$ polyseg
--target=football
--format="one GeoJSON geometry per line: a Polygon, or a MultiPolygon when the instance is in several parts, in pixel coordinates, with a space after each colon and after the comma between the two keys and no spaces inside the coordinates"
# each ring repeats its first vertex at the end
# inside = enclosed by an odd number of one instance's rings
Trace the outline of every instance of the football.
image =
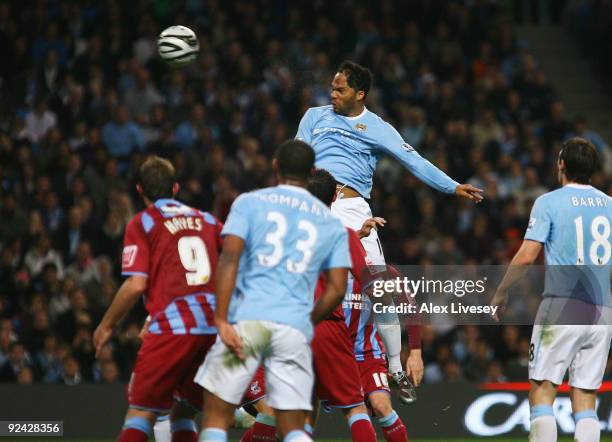
{"type": "Polygon", "coordinates": [[[157,42],[158,53],[164,62],[173,67],[182,67],[191,63],[196,59],[199,49],[199,42],[194,31],[185,26],[175,25],[167,28],[160,33],[157,42]]]}

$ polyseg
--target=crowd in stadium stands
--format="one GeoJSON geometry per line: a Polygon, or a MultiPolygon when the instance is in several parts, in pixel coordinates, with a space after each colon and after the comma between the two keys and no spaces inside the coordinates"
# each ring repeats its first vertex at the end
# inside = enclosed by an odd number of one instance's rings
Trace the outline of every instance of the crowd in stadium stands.
{"type": "MultiPolygon", "coordinates": [[[[389,220],[380,233],[388,262],[400,264],[506,264],[521,242],[531,204],[536,197],[556,186],[555,161],[562,141],[573,134],[584,134],[588,129],[584,120],[572,120],[526,45],[516,39],[511,14],[492,1],[412,1],[408,9],[402,1],[384,0],[373,2],[193,1],[110,1],[39,1],[27,8],[18,0],[0,3],[0,88],[0,381],[66,383],[126,381],[139,345],[138,333],[145,313],[142,308],[127,319],[113,342],[95,360],[91,334],[120,284],[119,266],[124,226],[142,206],[134,188],[136,169],[148,153],[158,153],[174,161],[182,188],[177,198],[224,219],[234,198],[243,191],[273,184],[270,157],[278,143],[293,136],[301,116],[308,106],[329,104],[330,81],[339,62],[349,57],[373,69],[376,87],[370,93],[367,106],[394,124],[408,143],[457,180],[486,188],[486,201],[478,206],[428,189],[393,160],[381,159],[371,200],[373,213],[389,220]],[[187,68],[171,71],[156,58],[156,36],[163,27],[179,23],[198,31],[201,47],[198,61],[187,68]]],[[[483,328],[466,326],[451,330],[424,327],[425,382],[525,380],[529,348],[529,328],[512,326],[483,328]]],[[[592,184],[610,194],[612,190],[611,174],[602,171],[592,184]]],[[[597,149],[611,149],[594,132],[597,149]]]]}
{"type": "Polygon", "coordinates": [[[580,45],[581,51],[588,56],[603,80],[602,83],[608,94],[612,97],[612,89],[606,80],[612,75],[612,60],[609,56],[612,51],[612,2],[608,0],[575,0],[567,9],[567,27],[572,30],[580,45]]]}

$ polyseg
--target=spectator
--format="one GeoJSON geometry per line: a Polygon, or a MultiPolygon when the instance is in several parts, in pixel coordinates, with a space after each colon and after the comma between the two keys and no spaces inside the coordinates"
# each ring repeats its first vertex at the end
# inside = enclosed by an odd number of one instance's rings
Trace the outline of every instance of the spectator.
{"type": "Polygon", "coordinates": [[[190,118],[178,125],[175,133],[174,140],[178,147],[183,149],[190,148],[197,141],[199,133],[199,129],[204,123],[206,116],[205,106],[201,105],[196,105],[193,109],[190,118]]]}
{"type": "Polygon", "coordinates": [[[83,221],[83,215],[81,207],[75,205],[69,209],[67,222],[56,232],[56,242],[62,252],[64,260],[69,263],[73,262],[75,258],[80,244],[85,241],[89,242],[92,237],[92,232],[88,231],[83,221]]]}
{"type": "Polygon", "coordinates": [[[0,223],[0,242],[5,242],[11,239],[17,238],[25,234],[26,224],[26,218],[20,207],[17,206],[17,201],[14,194],[9,193],[4,196],[0,210],[0,215],[2,218],[2,223],[0,223]]]}
{"type": "Polygon", "coordinates": [[[24,367],[18,372],[16,380],[18,384],[23,385],[29,385],[33,384],[34,380],[33,372],[31,368],[26,366],[27,367],[24,367]]]}
{"type": "Polygon", "coordinates": [[[31,366],[31,360],[24,345],[19,342],[14,342],[10,344],[7,361],[0,368],[0,382],[14,382],[16,381],[20,371],[25,368],[31,366]]]}
{"type": "Polygon", "coordinates": [[[24,262],[28,270],[31,277],[35,278],[41,275],[43,268],[48,264],[54,265],[60,279],[63,277],[63,261],[59,252],[51,248],[51,242],[49,237],[43,233],[38,238],[33,248],[27,251],[25,255],[24,262]]]}
{"type": "Polygon", "coordinates": [[[80,366],[76,358],[69,356],[65,357],[63,361],[63,366],[61,374],[60,382],[66,385],[71,386],[77,385],[83,382],[80,370],[80,366]]]}
{"type": "Polygon", "coordinates": [[[601,157],[604,171],[609,174],[612,174],[612,149],[597,132],[588,128],[586,117],[579,116],[574,119],[573,128],[574,130],[565,135],[565,140],[576,136],[584,138],[590,141],[597,149],[601,157]]]}
{"type": "Polygon", "coordinates": [[[110,155],[121,160],[126,160],[134,151],[144,151],[144,139],[140,128],[134,122],[130,120],[128,111],[125,107],[121,106],[114,110],[114,120],[103,126],[102,133],[102,140],[107,148],[110,155]]]}
{"type": "Polygon", "coordinates": [[[136,74],[136,83],[134,88],[130,88],[126,93],[123,101],[125,106],[131,117],[141,124],[145,123],[150,112],[154,105],[163,104],[163,98],[155,86],[151,81],[149,71],[143,68],[139,68],[136,74]]]}
{"type": "Polygon", "coordinates": [[[49,131],[57,125],[57,117],[55,113],[49,109],[46,100],[40,99],[36,104],[35,108],[26,115],[24,128],[20,135],[20,138],[24,138],[34,144],[38,143],[46,136],[49,131]]]}
{"type": "Polygon", "coordinates": [[[530,342],[528,338],[522,338],[519,343],[518,348],[518,354],[507,361],[505,371],[510,381],[523,381],[528,368],[530,351],[530,342]]]}
{"type": "Polygon", "coordinates": [[[104,361],[101,365],[101,382],[106,384],[119,382],[120,374],[117,364],[113,361],[104,361]]]}

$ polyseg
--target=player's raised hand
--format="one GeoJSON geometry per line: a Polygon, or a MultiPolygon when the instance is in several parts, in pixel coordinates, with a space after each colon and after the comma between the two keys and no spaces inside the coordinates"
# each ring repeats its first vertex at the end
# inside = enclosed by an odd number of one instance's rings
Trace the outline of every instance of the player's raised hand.
{"type": "Polygon", "coordinates": [[[95,356],[98,357],[102,348],[109,340],[114,330],[110,327],[100,324],[96,329],[93,335],[93,341],[95,348],[96,352],[95,356]]]}
{"type": "Polygon", "coordinates": [[[475,187],[470,184],[461,184],[456,187],[455,192],[456,195],[469,199],[477,203],[481,202],[484,198],[482,194],[484,190],[475,187]]]}
{"type": "Polygon", "coordinates": [[[500,322],[499,313],[505,309],[508,301],[508,292],[505,290],[497,290],[490,304],[493,307],[499,307],[493,315],[493,319],[497,322],[500,322]]]}
{"type": "Polygon", "coordinates": [[[382,227],[387,223],[386,219],[379,217],[373,217],[367,219],[363,224],[361,228],[358,233],[360,238],[361,239],[370,235],[372,229],[377,229],[378,227],[382,227]]]}
{"type": "Polygon", "coordinates": [[[244,360],[246,357],[243,351],[243,345],[242,340],[238,334],[233,326],[226,321],[222,321],[216,320],[215,324],[217,328],[219,336],[224,344],[236,355],[239,359],[244,360]]]}
{"type": "Polygon", "coordinates": [[[424,365],[422,357],[421,349],[411,349],[408,357],[406,363],[406,373],[410,378],[415,387],[419,386],[422,380],[424,372],[424,365]]]}

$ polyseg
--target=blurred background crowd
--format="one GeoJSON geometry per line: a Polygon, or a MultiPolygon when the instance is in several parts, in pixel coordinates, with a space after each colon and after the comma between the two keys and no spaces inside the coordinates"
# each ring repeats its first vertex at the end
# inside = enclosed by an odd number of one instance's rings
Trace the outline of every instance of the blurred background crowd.
{"type": "MultiPolygon", "coordinates": [[[[388,262],[400,264],[506,264],[520,244],[532,201],[556,185],[555,163],[562,141],[574,134],[588,137],[604,155],[611,148],[559,99],[525,43],[515,37],[516,2],[414,0],[409,7],[399,0],[286,2],[278,0],[237,1],[37,1],[28,7],[11,0],[0,3],[0,93],[0,381],[26,383],[118,382],[127,380],[139,345],[138,334],[145,313],[142,307],[133,312],[96,361],[90,336],[121,282],[119,271],[123,229],[128,221],[143,206],[134,189],[136,170],[147,154],[158,153],[174,161],[182,188],[177,198],[224,220],[234,198],[241,192],[273,184],[270,159],[278,143],[294,136],[299,121],[307,107],[328,104],[331,80],[338,64],[347,56],[373,69],[376,83],[368,98],[368,107],[392,123],[412,146],[455,179],[486,188],[486,201],[478,206],[428,189],[391,158],[380,161],[371,201],[373,213],[389,220],[380,234],[388,262]],[[171,71],[156,58],[156,36],[166,25],[183,24],[197,31],[201,47],[198,62],[184,69],[171,71]]],[[[427,326],[422,333],[427,382],[526,380],[529,328],[511,326],[482,328],[468,326],[445,332],[427,326]]],[[[592,183],[610,195],[612,188],[610,170],[602,169],[592,183]]],[[[601,26],[601,35],[610,35],[610,23],[601,26]]],[[[610,1],[592,2],[597,7],[610,7],[610,1]]]]}

